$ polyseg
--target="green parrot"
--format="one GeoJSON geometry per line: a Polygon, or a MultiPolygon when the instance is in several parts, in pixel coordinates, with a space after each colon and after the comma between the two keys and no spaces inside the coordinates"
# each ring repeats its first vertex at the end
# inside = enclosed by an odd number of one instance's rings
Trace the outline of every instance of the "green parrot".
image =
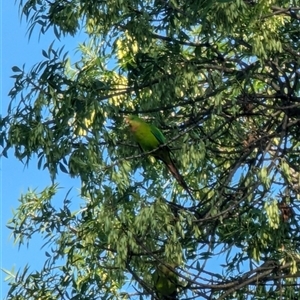
{"type": "Polygon", "coordinates": [[[161,131],[155,126],[146,122],[142,119],[136,116],[131,115],[126,118],[126,123],[128,123],[131,131],[142,152],[148,152],[153,151],[151,155],[160,160],[164,163],[170,172],[175,178],[180,185],[186,190],[193,200],[193,196],[192,196],[188,186],[182,176],[179,172],[170,154],[171,150],[167,145],[160,147],[166,143],[166,139],[161,131]],[[158,149],[155,151],[152,150],[158,149]]]}
{"type": "Polygon", "coordinates": [[[178,298],[177,292],[178,282],[178,276],[171,269],[175,268],[169,265],[170,269],[165,265],[160,264],[157,268],[153,274],[153,285],[158,298],[162,300],[177,300],[178,298]]]}

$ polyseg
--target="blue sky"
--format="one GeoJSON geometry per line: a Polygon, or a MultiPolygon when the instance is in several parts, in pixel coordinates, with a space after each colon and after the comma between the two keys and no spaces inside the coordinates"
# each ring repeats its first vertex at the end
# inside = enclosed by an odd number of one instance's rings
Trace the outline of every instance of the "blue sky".
{"type": "MultiPolygon", "coordinates": [[[[13,217],[13,210],[17,208],[19,199],[21,194],[27,192],[27,188],[41,190],[52,183],[47,172],[37,170],[37,165],[35,160],[33,159],[28,168],[15,158],[12,150],[8,154],[8,159],[4,158],[1,159],[1,198],[0,208],[1,230],[0,234],[1,238],[1,250],[0,254],[1,268],[9,270],[15,269],[15,271],[21,269],[28,263],[34,270],[43,264],[45,250],[41,250],[42,240],[38,237],[30,241],[30,247],[23,246],[20,250],[10,237],[11,232],[6,227],[7,221],[13,217]]],[[[50,31],[39,38],[38,30],[33,33],[30,40],[28,40],[26,19],[20,20],[18,3],[14,3],[15,1],[10,0],[2,2],[0,27],[1,37],[1,58],[0,69],[1,79],[0,86],[2,103],[1,108],[1,115],[6,115],[7,106],[10,100],[7,95],[14,83],[13,79],[9,77],[14,74],[11,69],[14,66],[22,67],[25,63],[25,67],[28,71],[34,64],[43,60],[42,51],[43,49],[47,50],[51,42],[55,39],[54,49],[66,43],[66,51],[74,52],[78,42],[83,42],[78,37],[62,39],[61,43],[57,41],[53,33],[50,31]]],[[[79,181],[70,179],[67,174],[61,174],[57,180],[62,188],[60,194],[61,197],[57,197],[56,201],[60,201],[72,186],[72,200],[79,201],[78,195],[79,181]]],[[[4,280],[7,275],[0,271],[0,277],[1,281],[0,290],[1,299],[4,299],[8,289],[8,285],[4,280]]]]}

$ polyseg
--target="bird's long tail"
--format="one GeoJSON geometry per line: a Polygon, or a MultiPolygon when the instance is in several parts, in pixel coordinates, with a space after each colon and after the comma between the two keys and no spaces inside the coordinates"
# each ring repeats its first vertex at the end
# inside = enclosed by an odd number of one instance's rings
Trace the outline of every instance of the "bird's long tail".
{"type": "Polygon", "coordinates": [[[172,159],[170,158],[171,159],[167,162],[163,161],[167,167],[170,172],[181,186],[183,187],[192,199],[193,201],[194,199],[193,195],[192,195],[190,190],[183,177],[180,173],[172,159]]]}

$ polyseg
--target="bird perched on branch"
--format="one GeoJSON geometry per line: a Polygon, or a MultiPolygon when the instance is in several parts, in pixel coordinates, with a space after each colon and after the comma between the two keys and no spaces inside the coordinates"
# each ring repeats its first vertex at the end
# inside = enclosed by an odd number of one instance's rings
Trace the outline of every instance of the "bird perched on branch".
{"type": "Polygon", "coordinates": [[[142,119],[136,116],[131,115],[126,118],[126,123],[128,123],[131,131],[142,152],[148,152],[153,151],[149,154],[162,161],[166,166],[170,172],[175,178],[180,185],[186,190],[192,199],[194,199],[189,189],[189,188],[181,174],[179,172],[170,154],[171,150],[166,144],[166,139],[162,132],[155,126],[146,122],[142,119]]]}

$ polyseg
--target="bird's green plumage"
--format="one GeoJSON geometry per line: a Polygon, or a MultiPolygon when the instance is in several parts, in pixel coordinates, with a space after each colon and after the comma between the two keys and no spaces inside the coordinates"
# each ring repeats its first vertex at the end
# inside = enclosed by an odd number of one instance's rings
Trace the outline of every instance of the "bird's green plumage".
{"type": "Polygon", "coordinates": [[[157,149],[157,151],[153,152],[152,155],[166,162],[170,162],[169,149],[167,146],[160,148],[158,147],[166,143],[166,139],[161,131],[155,126],[147,123],[142,119],[135,116],[130,116],[126,118],[130,126],[130,128],[136,141],[144,152],[149,152],[157,149]]]}
{"type": "Polygon", "coordinates": [[[149,151],[153,150],[159,146],[160,144],[164,144],[166,141],[166,139],[162,133],[158,128],[153,125],[147,123],[142,119],[135,116],[131,116],[127,117],[127,119],[128,124],[129,123],[131,130],[132,131],[137,142],[140,144],[144,151],[149,151]]]}
{"type": "Polygon", "coordinates": [[[181,175],[178,170],[170,154],[170,148],[166,145],[166,139],[161,131],[155,126],[146,122],[142,119],[136,116],[131,115],[126,118],[126,121],[129,125],[131,131],[136,141],[140,147],[143,152],[147,152],[154,151],[150,154],[163,162],[167,167],[171,173],[176,179],[181,186],[188,192],[192,199],[193,198],[186,183],[181,175]]]}

